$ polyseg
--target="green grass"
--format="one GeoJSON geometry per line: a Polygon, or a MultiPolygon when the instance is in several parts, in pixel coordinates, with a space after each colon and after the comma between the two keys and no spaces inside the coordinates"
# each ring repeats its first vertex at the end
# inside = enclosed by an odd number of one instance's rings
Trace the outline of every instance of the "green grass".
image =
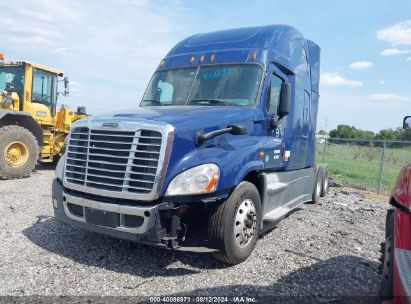
{"type": "MultiPolygon", "coordinates": [[[[360,146],[352,144],[327,144],[325,156],[325,163],[327,163],[329,168],[330,176],[335,179],[349,185],[365,188],[375,191],[378,187],[380,169],[381,151],[381,147],[367,146],[360,146]]],[[[411,163],[411,147],[404,145],[400,147],[393,148],[388,144],[384,154],[384,163],[381,184],[381,192],[388,192],[393,188],[395,181],[401,167],[406,164],[411,163]]],[[[317,144],[316,149],[316,162],[321,163],[323,159],[324,144],[317,144]]]]}

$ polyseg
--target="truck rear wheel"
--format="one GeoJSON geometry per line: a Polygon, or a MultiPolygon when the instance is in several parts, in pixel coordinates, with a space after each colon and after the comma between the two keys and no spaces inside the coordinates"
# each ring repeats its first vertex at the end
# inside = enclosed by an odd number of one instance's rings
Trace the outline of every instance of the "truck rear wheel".
{"type": "Polygon", "coordinates": [[[249,257],[253,250],[257,241],[259,233],[261,221],[261,201],[259,193],[257,189],[252,183],[246,182],[241,182],[226,201],[221,204],[209,218],[208,233],[210,240],[212,246],[221,251],[213,253],[214,257],[219,260],[229,264],[237,264],[243,262],[249,257]]]}
{"type": "Polygon", "coordinates": [[[317,167],[316,170],[314,187],[312,197],[312,203],[316,204],[319,201],[321,194],[323,182],[322,172],[321,167],[317,167]]]}
{"type": "Polygon", "coordinates": [[[322,186],[320,195],[321,197],[325,197],[329,190],[329,176],[328,169],[327,165],[320,165],[320,167],[322,171],[322,186]]]}
{"type": "Polygon", "coordinates": [[[36,139],[30,131],[20,126],[11,125],[0,128],[0,178],[7,179],[12,179],[21,178],[29,175],[34,168],[37,162],[39,154],[39,147],[36,139]]]}

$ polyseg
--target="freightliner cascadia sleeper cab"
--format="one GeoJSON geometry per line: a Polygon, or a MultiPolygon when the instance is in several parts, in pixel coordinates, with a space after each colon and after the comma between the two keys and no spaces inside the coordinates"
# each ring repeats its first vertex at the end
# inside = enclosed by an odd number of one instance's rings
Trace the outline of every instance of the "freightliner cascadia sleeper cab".
{"type": "Polygon", "coordinates": [[[250,255],[260,234],[274,225],[299,204],[316,200],[328,190],[327,166],[316,166],[314,156],[316,123],[319,94],[320,48],[292,27],[281,25],[226,30],[192,36],[177,44],[160,63],[149,84],[140,104],[131,110],[87,118],[76,123],[70,133],[65,155],[58,164],[53,185],[53,202],[55,217],[58,221],[114,237],[172,249],[213,252],[216,258],[231,264],[241,263],[250,255]]]}

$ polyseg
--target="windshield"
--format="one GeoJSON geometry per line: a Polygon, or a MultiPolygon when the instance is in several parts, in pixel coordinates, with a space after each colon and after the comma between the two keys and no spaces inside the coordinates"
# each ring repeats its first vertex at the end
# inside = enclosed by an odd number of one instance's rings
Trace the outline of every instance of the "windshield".
{"type": "Polygon", "coordinates": [[[14,87],[17,93],[21,93],[23,92],[24,84],[24,70],[22,66],[1,66],[0,69],[0,90],[5,90],[7,83],[11,83],[14,87]]]}
{"type": "Polygon", "coordinates": [[[261,67],[257,65],[245,64],[239,65],[226,65],[204,66],[189,68],[181,68],[157,71],[152,78],[144,95],[141,107],[150,106],[187,105],[200,105],[207,106],[211,105],[228,106],[245,106],[252,105],[255,101],[261,79],[262,71],[261,67]]]}

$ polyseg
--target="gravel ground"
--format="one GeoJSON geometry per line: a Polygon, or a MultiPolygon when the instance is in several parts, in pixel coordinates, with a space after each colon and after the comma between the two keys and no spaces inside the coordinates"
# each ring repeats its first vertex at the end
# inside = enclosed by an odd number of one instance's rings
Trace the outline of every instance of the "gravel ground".
{"type": "Polygon", "coordinates": [[[51,185],[54,170],[41,168],[30,178],[12,181],[0,181],[0,268],[0,295],[43,295],[94,296],[101,295],[124,296],[185,296],[192,295],[215,296],[244,296],[260,298],[298,296],[334,297],[338,300],[347,296],[368,296],[377,294],[379,282],[378,270],[379,244],[383,240],[386,204],[371,200],[358,193],[350,193],[334,187],[317,205],[306,204],[297,209],[281,222],[279,226],[260,238],[252,256],[242,264],[229,267],[217,262],[208,254],[198,254],[168,251],[139,245],[133,246],[126,242],[87,232],[57,222],[52,218],[51,185]]]}

